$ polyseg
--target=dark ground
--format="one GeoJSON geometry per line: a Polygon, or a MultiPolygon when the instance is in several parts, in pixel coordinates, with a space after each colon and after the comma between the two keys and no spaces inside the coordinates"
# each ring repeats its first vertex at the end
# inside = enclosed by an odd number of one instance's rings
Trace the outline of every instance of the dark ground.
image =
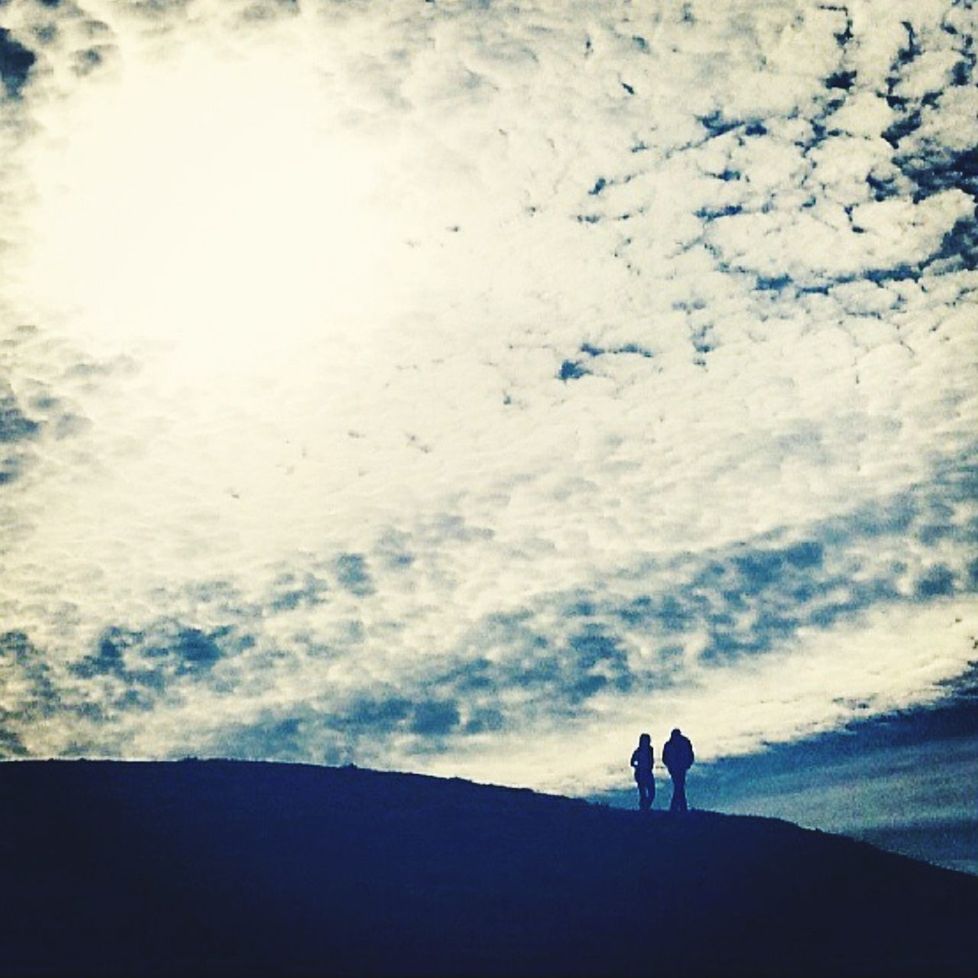
{"type": "Polygon", "coordinates": [[[978,976],[978,879],[915,862],[845,838],[803,830],[782,821],[696,812],[679,819],[465,782],[361,770],[232,761],[137,763],[79,761],[0,763],[0,852],[3,880],[0,914],[0,973],[5,976],[364,975],[684,975],[978,976]]]}

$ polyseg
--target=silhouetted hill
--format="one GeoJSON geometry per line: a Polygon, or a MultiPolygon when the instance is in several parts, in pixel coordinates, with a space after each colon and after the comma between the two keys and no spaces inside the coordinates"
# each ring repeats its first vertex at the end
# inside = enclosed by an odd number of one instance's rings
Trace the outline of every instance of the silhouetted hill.
{"type": "Polygon", "coordinates": [[[173,763],[13,762],[0,765],[0,827],[5,905],[0,913],[0,969],[4,975],[425,975],[881,975],[978,975],[978,880],[783,822],[696,812],[685,818],[610,809],[564,798],[421,776],[265,763],[210,761],[173,763]]]}

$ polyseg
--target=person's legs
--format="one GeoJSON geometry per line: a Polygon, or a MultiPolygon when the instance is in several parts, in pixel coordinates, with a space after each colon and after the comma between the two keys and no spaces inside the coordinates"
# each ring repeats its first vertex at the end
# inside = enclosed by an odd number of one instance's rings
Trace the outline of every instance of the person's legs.
{"type": "Polygon", "coordinates": [[[641,810],[647,810],[651,808],[654,797],[654,782],[648,779],[642,779],[638,781],[639,799],[639,806],[641,810]]]}
{"type": "Polygon", "coordinates": [[[672,795],[670,803],[670,812],[676,813],[686,811],[685,788],[684,784],[685,780],[685,772],[681,771],[670,771],[670,775],[672,782],[672,795]]]}
{"type": "Polygon", "coordinates": [[[685,785],[686,771],[678,771],[672,774],[673,786],[673,793],[670,810],[676,812],[688,812],[688,806],[685,791],[685,785]]]}

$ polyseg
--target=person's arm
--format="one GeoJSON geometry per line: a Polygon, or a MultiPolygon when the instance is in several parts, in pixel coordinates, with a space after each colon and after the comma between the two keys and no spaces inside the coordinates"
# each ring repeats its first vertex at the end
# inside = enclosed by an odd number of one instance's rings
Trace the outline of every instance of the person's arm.
{"type": "Polygon", "coordinates": [[[630,766],[633,768],[637,767],[638,762],[637,757],[638,752],[636,749],[631,756],[630,762],[630,766]]]}

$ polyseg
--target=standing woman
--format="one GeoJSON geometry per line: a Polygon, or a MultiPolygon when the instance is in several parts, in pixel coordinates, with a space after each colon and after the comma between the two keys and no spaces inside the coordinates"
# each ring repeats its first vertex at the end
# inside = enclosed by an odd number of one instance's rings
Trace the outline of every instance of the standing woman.
{"type": "Polygon", "coordinates": [[[654,800],[655,790],[653,771],[653,752],[650,735],[646,733],[641,733],[638,746],[631,756],[630,764],[633,769],[639,792],[639,809],[645,811],[650,809],[654,800]]]}

